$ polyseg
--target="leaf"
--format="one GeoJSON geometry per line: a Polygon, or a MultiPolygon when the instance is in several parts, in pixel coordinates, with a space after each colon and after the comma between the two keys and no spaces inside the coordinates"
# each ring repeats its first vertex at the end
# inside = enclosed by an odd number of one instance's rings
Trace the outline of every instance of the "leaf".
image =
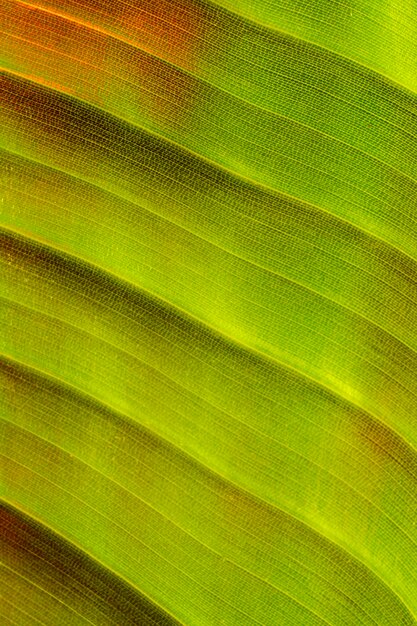
{"type": "Polygon", "coordinates": [[[294,0],[219,2],[196,0],[118,2],[61,0],[7,1],[2,2],[0,282],[1,323],[2,533],[2,624],[127,624],[240,625],[411,625],[417,623],[417,419],[417,244],[416,209],[417,185],[416,6],[409,0],[398,5],[362,0],[342,4],[328,0],[308,4],[294,0]]]}

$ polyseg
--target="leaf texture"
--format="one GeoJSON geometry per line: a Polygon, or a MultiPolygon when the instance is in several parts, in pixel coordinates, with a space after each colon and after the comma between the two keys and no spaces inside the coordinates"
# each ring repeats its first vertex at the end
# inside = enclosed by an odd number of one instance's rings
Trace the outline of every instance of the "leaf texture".
{"type": "Polygon", "coordinates": [[[5,0],[1,5],[0,264],[1,488],[2,624],[148,624],[204,626],[412,625],[417,623],[417,205],[417,19],[415,2],[338,1],[264,0],[197,0],[151,1],[5,0]]]}

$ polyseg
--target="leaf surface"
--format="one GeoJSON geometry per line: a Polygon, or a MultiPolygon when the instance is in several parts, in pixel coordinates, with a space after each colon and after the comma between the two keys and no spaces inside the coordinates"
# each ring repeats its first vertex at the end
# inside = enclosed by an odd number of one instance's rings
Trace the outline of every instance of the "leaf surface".
{"type": "Polygon", "coordinates": [[[413,625],[417,615],[417,413],[417,239],[416,216],[417,181],[416,8],[410,0],[399,6],[367,0],[344,3],[326,0],[307,5],[296,0],[217,2],[189,0],[141,2],[53,0],[5,0],[1,6],[0,246],[2,525],[1,621],[21,626],[28,624],[339,625],[413,625]]]}

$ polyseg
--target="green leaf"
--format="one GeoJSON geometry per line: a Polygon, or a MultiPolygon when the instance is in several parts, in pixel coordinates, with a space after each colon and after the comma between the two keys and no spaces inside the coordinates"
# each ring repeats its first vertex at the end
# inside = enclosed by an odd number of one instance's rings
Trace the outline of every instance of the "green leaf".
{"type": "Polygon", "coordinates": [[[1,623],[23,626],[34,624],[176,624],[202,626],[416,625],[417,621],[417,204],[417,18],[414,0],[393,3],[370,0],[300,2],[296,0],[252,1],[160,0],[109,3],[102,0],[6,0],[2,3],[0,181],[1,557],[1,623]]]}

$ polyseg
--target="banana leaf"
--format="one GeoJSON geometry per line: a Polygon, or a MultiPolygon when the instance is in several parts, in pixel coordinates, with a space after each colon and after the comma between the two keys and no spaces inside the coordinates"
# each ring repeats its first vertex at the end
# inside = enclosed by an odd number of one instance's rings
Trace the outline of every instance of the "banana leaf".
{"type": "Polygon", "coordinates": [[[44,625],[323,626],[411,626],[417,624],[417,10],[416,0],[216,0],[3,0],[1,4],[0,83],[0,319],[1,529],[0,624],[20,626],[44,625]]]}

